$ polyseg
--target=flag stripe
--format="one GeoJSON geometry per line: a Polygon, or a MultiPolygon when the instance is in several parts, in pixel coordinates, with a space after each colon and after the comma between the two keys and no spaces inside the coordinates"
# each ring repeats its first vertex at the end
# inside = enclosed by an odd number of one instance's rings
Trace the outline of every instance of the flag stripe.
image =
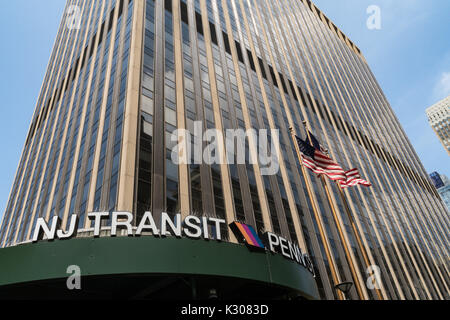
{"type": "Polygon", "coordinates": [[[313,141],[314,147],[308,143],[297,137],[296,136],[297,143],[301,153],[302,164],[317,174],[324,174],[332,180],[339,181],[346,181],[347,177],[344,171],[341,166],[326,155],[320,150],[320,145],[314,137],[313,141]]]}
{"type": "Polygon", "coordinates": [[[339,181],[341,188],[347,188],[352,186],[361,185],[368,187],[369,187],[373,185],[369,182],[361,178],[361,177],[357,168],[350,170],[346,172],[345,173],[347,177],[346,181],[339,181]]]}

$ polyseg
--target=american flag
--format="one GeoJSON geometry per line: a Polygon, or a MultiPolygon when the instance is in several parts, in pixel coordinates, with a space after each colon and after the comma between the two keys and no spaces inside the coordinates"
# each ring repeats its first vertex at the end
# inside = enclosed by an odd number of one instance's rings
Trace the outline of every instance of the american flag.
{"type": "Polygon", "coordinates": [[[299,147],[301,153],[302,161],[303,165],[311,170],[317,174],[324,174],[332,180],[337,181],[346,181],[347,179],[344,169],[338,164],[322,152],[320,145],[314,137],[311,134],[310,136],[314,138],[312,140],[316,147],[312,146],[307,142],[296,136],[297,143],[299,147]]]}
{"type": "Polygon", "coordinates": [[[312,133],[308,131],[309,135],[308,133],[309,140],[312,146],[316,149],[321,151],[322,153],[327,154],[328,152],[328,150],[322,146],[312,133]]]}
{"type": "Polygon", "coordinates": [[[355,168],[345,172],[345,173],[347,177],[346,181],[339,181],[339,185],[343,188],[347,188],[352,186],[361,185],[368,187],[372,186],[373,185],[369,182],[365,180],[361,179],[360,173],[359,173],[358,169],[355,168]]]}

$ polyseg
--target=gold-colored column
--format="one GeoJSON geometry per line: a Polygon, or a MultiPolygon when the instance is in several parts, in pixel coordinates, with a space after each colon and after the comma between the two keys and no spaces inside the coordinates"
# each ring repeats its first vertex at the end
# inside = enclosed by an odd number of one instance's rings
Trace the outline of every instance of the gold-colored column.
{"type": "MultiPolygon", "coordinates": [[[[87,208],[88,212],[92,212],[95,208],[94,207],[95,195],[99,163],[100,154],[102,145],[103,131],[105,123],[105,115],[109,91],[109,85],[111,81],[112,63],[116,38],[117,24],[120,0],[115,0],[116,2],[113,18],[110,22],[112,25],[110,42],[107,62],[106,67],[103,91],[102,102],[100,109],[100,116],[97,134],[97,138],[93,160],[93,165],[87,208]]],[[[90,220],[86,218],[86,227],[90,226],[90,220]]]]}
{"type": "Polygon", "coordinates": [[[139,112],[139,108],[141,84],[142,58],[145,12],[145,0],[133,0],[134,4],[131,40],[130,50],[128,78],[126,93],[126,97],[124,121],[124,126],[118,186],[118,211],[125,211],[132,212],[134,208],[134,188],[136,176],[136,160],[139,112]]]}
{"type": "MultiPolygon", "coordinates": [[[[347,217],[349,221],[356,241],[359,249],[360,250],[363,257],[364,262],[364,266],[367,270],[371,264],[368,257],[367,252],[362,242],[356,225],[352,214],[347,200],[346,195],[343,190],[339,188],[340,193],[343,204],[347,213],[347,217]]],[[[384,294],[386,294],[381,290],[377,288],[376,287],[375,291],[379,300],[383,300],[385,299],[383,295],[384,294]]]]}
{"type": "MultiPolygon", "coordinates": [[[[208,70],[213,108],[216,129],[223,134],[223,130],[220,107],[217,92],[217,85],[215,75],[215,70],[212,50],[211,45],[211,37],[209,27],[208,12],[206,4],[206,0],[200,0],[200,4],[202,13],[202,20],[205,42],[207,58],[208,70]]],[[[227,224],[235,221],[235,213],[232,195],[231,180],[228,165],[227,166],[226,152],[224,140],[222,135],[222,138],[218,137],[218,154],[221,164],[220,163],[222,183],[227,224]]],[[[237,243],[237,239],[231,231],[229,235],[230,242],[237,243]]]]}
{"type": "MultiPolygon", "coordinates": [[[[175,64],[176,99],[177,121],[177,130],[186,130],[185,106],[184,95],[184,79],[183,56],[183,51],[181,35],[181,25],[180,0],[172,0],[173,30],[175,64]]],[[[189,172],[189,168],[188,164],[190,160],[188,158],[189,154],[187,151],[191,146],[187,144],[186,137],[179,136],[178,146],[182,145],[181,152],[180,149],[178,155],[180,160],[178,165],[179,179],[179,192],[180,210],[183,218],[190,214],[189,172]]]]}

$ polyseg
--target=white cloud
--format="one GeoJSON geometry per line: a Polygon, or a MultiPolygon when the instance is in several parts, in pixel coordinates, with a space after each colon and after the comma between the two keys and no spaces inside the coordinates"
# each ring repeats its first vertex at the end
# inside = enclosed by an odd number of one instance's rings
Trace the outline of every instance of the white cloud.
{"type": "Polygon", "coordinates": [[[450,95],[450,72],[443,72],[435,86],[434,91],[434,96],[436,100],[440,100],[450,95]]]}

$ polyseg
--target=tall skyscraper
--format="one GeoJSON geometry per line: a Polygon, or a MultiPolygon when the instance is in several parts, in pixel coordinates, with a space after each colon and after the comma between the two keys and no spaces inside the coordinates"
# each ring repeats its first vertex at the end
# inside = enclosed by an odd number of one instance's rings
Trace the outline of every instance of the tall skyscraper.
{"type": "MultiPolygon", "coordinates": [[[[0,230],[0,258],[21,256],[22,262],[39,263],[35,257],[45,253],[57,267],[63,264],[55,259],[80,260],[81,270],[87,269],[89,275],[159,273],[208,276],[219,296],[225,292],[233,298],[248,291],[241,281],[253,280],[274,285],[252,293],[273,292],[266,297],[286,297],[290,293],[276,288],[290,288],[306,298],[339,299],[444,299],[449,293],[449,222],[446,210],[418,157],[358,47],[309,0],[68,0],[69,13],[63,18],[36,107],[0,230]],[[173,220],[178,213],[200,223],[199,232],[221,234],[223,242],[168,238],[111,237],[120,219],[103,219],[101,232],[96,220],[87,215],[93,212],[130,212],[133,233],[149,218],[146,212],[151,212],[157,224],[164,224],[165,211],[173,220]],[[330,156],[347,170],[357,167],[362,177],[372,183],[372,187],[355,186],[342,191],[338,185],[322,179],[301,167],[290,131],[304,139],[308,134],[303,122],[328,151],[330,156]],[[275,143],[276,160],[269,163],[251,161],[261,149],[261,140],[248,133],[243,153],[230,156],[235,160],[244,154],[245,161],[220,161],[233,152],[223,137],[230,129],[255,130],[267,129],[267,141],[275,143]],[[70,231],[72,213],[78,216],[75,240],[30,243],[43,218],[50,224],[59,216],[62,230],[70,231]],[[305,272],[309,263],[287,265],[280,258],[298,256],[292,244],[311,257],[318,291],[311,286],[312,273],[305,272]],[[260,239],[266,231],[270,242],[265,252],[247,252],[240,242],[254,249],[264,247],[260,239]],[[174,139],[176,129],[189,131],[195,138],[188,140],[174,139]],[[194,152],[187,153],[188,162],[173,161],[183,155],[177,143],[194,152]],[[335,288],[346,281],[354,283],[350,291],[343,293],[335,288]],[[215,129],[222,134],[211,140],[208,129],[215,129]],[[223,220],[227,223],[207,224],[210,218],[223,220]],[[279,255],[270,254],[273,245],[279,248],[279,255]],[[235,280],[219,283],[220,276],[235,280]],[[98,230],[100,239],[90,239],[98,230]]],[[[159,290],[179,292],[186,286],[175,275],[153,285],[147,296],[159,290]]],[[[15,277],[24,281],[59,278],[44,265],[40,269],[45,276],[15,277]]]]}
{"type": "Polygon", "coordinates": [[[430,175],[430,177],[436,189],[438,189],[444,186],[445,185],[444,180],[446,180],[446,177],[441,175],[437,172],[432,172],[430,175]]]}
{"type": "Polygon", "coordinates": [[[436,172],[431,172],[430,177],[433,183],[446,206],[449,212],[450,212],[450,182],[447,176],[446,175],[442,175],[436,172]]]}
{"type": "Polygon", "coordinates": [[[439,193],[442,199],[442,200],[445,204],[449,213],[450,213],[450,185],[448,182],[447,184],[438,189],[438,193],[439,193]]]}
{"type": "Polygon", "coordinates": [[[430,124],[437,136],[449,155],[450,155],[450,95],[448,97],[440,101],[434,105],[425,110],[430,124]]]}

